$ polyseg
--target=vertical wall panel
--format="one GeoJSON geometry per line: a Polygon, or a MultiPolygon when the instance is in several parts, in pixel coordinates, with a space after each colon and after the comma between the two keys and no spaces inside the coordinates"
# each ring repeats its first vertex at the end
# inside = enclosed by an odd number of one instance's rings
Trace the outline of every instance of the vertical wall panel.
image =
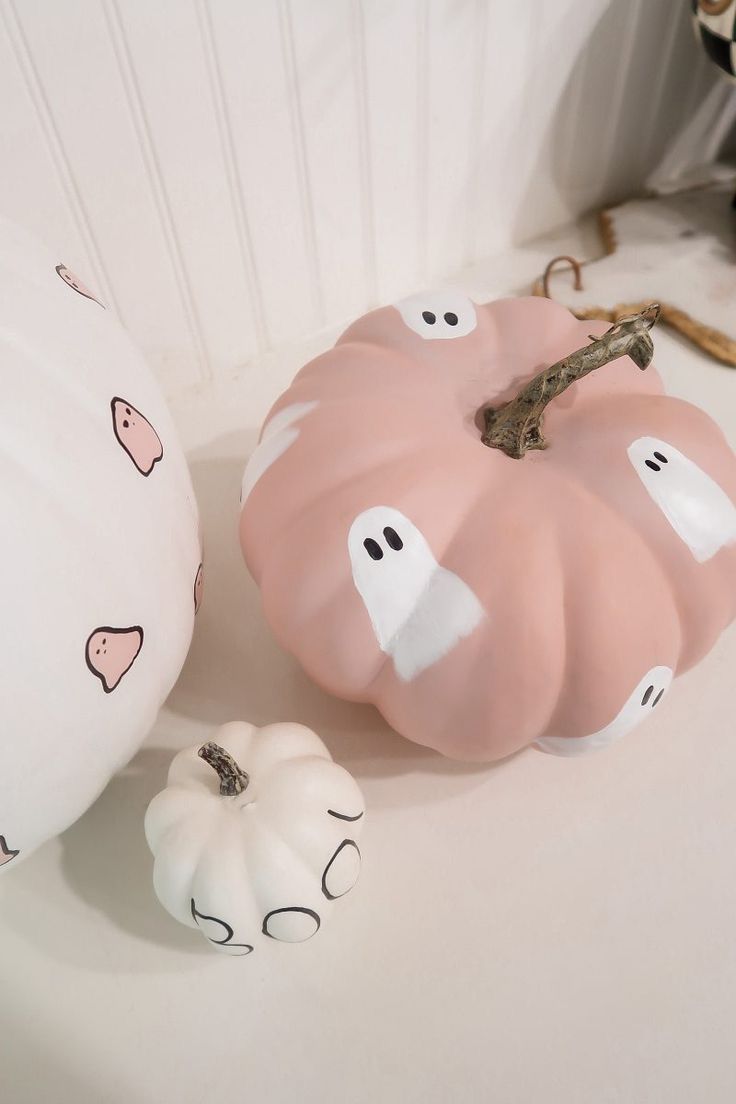
{"type": "MultiPolygon", "coordinates": [[[[476,229],[468,259],[477,259],[503,248],[510,238],[509,214],[518,204],[525,187],[518,170],[520,159],[526,156],[524,149],[536,150],[539,135],[534,120],[525,116],[524,106],[527,86],[534,73],[534,59],[531,48],[537,17],[529,0],[516,4],[489,4],[483,46],[484,63],[475,92],[480,101],[475,117],[476,132],[472,137],[476,145],[470,164],[473,211],[467,216],[476,229]]],[[[479,55],[474,51],[468,60],[479,55]]]]}
{"type": "Polygon", "coordinates": [[[290,0],[285,5],[288,24],[287,32],[292,41],[297,72],[300,119],[303,129],[325,312],[328,318],[347,318],[370,299],[371,261],[366,246],[368,232],[363,198],[365,182],[361,175],[360,134],[362,125],[355,67],[355,30],[352,0],[333,0],[327,5],[290,0]]]}
{"type": "Polygon", "coordinates": [[[325,323],[320,275],[313,235],[311,189],[302,150],[298,89],[279,0],[263,4],[225,0],[209,0],[208,9],[233,151],[237,184],[247,211],[260,292],[264,306],[266,337],[271,344],[294,338],[325,323]]]}
{"type": "Polygon", "coordinates": [[[179,255],[186,296],[190,298],[204,355],[213,372],[225,370],[234,363],[241,363],[266,346],[260,300],[254,275],[246,213],[238,208],[237,183],[230,180],[227,161],[228,145],[216,85],[216,61],[208,52],[209,41],[194,2],[183,0],[115,0],[111,20],[120,51],[128,54],[133,98],[141,98],[154,172],[160,175],[173,250],[179,255]]]}
{"type": "Polygon", "coordinates": [[[380,301],[391,301],[415,288],[423,277],[420,260],[420,225],[423,230],[419,192],[420,133],[418,96],[420,27],[424,12],[424,0],[407,0],[399,5],[390,0],[363,3],[369,138],[372,161],[373,226],[378,297],[380,301]]]}
{"type": "Polygon", "coordinates": [[[427,132],[427,185],[426,224],[423,229],[427,243],[427,277],[432,282],[449,270],[459,269],[467,259],[466,241],[467,213],[471,195],[471,176],[469,172],[475,139],[472,130],[475,86],[473,61],[477,59],[475,45],[477,8],[472,2],[459,3],[455,0],[435,0],[429,7],[427,65],[427,87],[428,103],[424,120],[427,132]]]}
{"type": "Polygon", "coordinates": [[[635,193],[715,78],[692,37],[687,3],[668,0],[371,0],[92,0],[0,0],[0,106],[4,155],[0,207],[54,243],[66,261],[89,275],[142,344],[169,389],[243,370],[263,352],[395,298],[607,201],[635,193]]]}
{"type": "Polygon", "coordinates": [[[2,107],[1,149],[2,155],[3,213],[22,221],[34,222],[39,232],[48,232],[49,245],[59,249],[59,259],[77,271],[109,302],[111,290],[106,286],[72,169],[59,142],[49,110],[11,8],[5,5],[0,22],[0,103],[2,107]],[[35,220],[28,220],[28,212],[34,212],[35,220]]]}
{"type": "Polygon", "coordinates": [[[200,376],[204,367],[195,338],[195,329],[177,277],[178,260],[171,252],[155,200],[149,168],[145,161],[103,4],[83,0],[67,5],[48,4],[42,0],[23,0],[17,4],[18,19],[50,108],[61,144],[71,165],[105,262],[122,316],[135,334],[150,349],[165,373],[174,373],[185,383],[200,376]]]}

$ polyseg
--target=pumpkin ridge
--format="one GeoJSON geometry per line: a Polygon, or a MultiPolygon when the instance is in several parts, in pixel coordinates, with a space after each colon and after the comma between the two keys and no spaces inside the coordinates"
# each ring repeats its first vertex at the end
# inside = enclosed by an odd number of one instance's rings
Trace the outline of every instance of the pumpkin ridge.
{"type": "Polygon", "coordinates": [[[312,387],[316,384],[321,395],[327,390],[325,400],[347,398],[360,400],[366,393],[375,396],[377,383],[385,385],[390,382],[390,389],[396,398],[416,399],[416,385],[421,374],[413,357],[375,342],[351,342],[337,345],[311,361],[299,371],[287,389],[277,402],[286,395],[300,394],[302,388],[312,387]],[[343,362],[344,352],[357,352],[356,362],[346,366],[343,362]]]}
{"type": "MultiPolygon", "coordinates": [[[[186,881],[194,886],[199,868],[206,856],[212,840],[220,826],[219,819],[212,816],[211,810],[204,810],[200,815],[193,831],[191,815],[182,811],[175,824],[171,825],[161,836],[157,836],[155,844],[149,843],[155,855],[153,876],[154,886],[157,894],[169,910],[188,926],[194,926],[187,902],[177,906],[163,886],[165,872],[170,864],[172,855],[185,856],[187,870],[186,881]]],[[[166,789],[157,796],[162,798],[162,805],[167,794],[166,789]]],[[[187,791],[191,799],[192,793],[187,791]]]]}
{"type": "MultiPolygon", "coordinates": [[[[484,652],[486,645],[482,632],[474,631],[457,642],[463,649],[463,668],[479,686],[488,683],[489,668],[484,652]]],[[[390,666],[385,672],[387,681],[372,685],[369,701],[378,708],[390,725],[398,732],[402,731],[401,717],[406,717],[403,704],[393,705],[393,673],[390,666]]],[[[426,738],[427,730],[421,727],[422,737],[415,736],[416,742],[446,755],[447,738],[458,726],[456,716],[450,713],[442,730],[434,729],[430,738],[426,738]]],[[[491,631],[513,629],[513,625],[500,625],[492,595],[474,577],[471,587],[492,626],[491,631]]],[[[493,500],[504,498],[504,486],[482,487],[468,512],[477,516],[487,516],[494,511],[489,505],[489,495],[493,500]]],[[[441,566],[452,565],[451,570],[459,569],[461,558],[454,555],[455,544],[463,539],[462,526],[457,526],[445,546],[445,552],[439,560],[441,566]]],[[[546,541],[550,546],[550,555],[557,556],[556,523],[545,524],[546,541]]],[[[536,734],[531,737],[527,736],[505,752],[503,758],[517,753],[530,745],[536,738],[536,734]]],[[[480,744],[476,752],[469,752],[469,743],[464,743],[463,758],[472,761],[482,761],[485,757],[480,744]]],[[[556,708],[560,690],[559,684],[556,691],[551,695],[547,716],[556,708]]],[[[420,673],[417,678],[433,679],[431,666],[420,673]]],[[[558,574],[560,589],[562,593],[562,570],[558,574]]],[[[537,546],[540,538],[538,526],[536,532],[537,546]]],[[[554,565],[550,562],[551,574],[554,565]]],[[[530,530],[535,528],[530,522],[530,530]]]]}
{"type": "MultiPolygon", "coordinates": [[[[321,501],[328,492],[323,490],[309,497],[304,506],[304,510],[288,519],[288,528],[269,534],[270,555],[259,581],[265,611],[271,609],[271,594],[279,594],[283,572],[282,561],[290,556],[290,549],[300,542],[294,538],[299,526],[303,526],[311,504],[321,501]]],[[[324,592],[314,604],[316,608],[291,620],[290,628],[298,624],[301,637],[309,637],[309,624],[316,618],[321,620],[329,609],[338,609],[345,593],[353,593],[355,585],[351,577],[339,578],[331,580],[330,593],[324,592]]],[[[372,482],[377,471],[391,470],[397,461],[396,456],[362,473],[360,483],[346,476],[330,492],[330,501],[334,505],[337,489],[348,490],[352,496],[364,482],[372,482]]],[[[359,702],[372,702],[376,699],[372,689],[386,668],[387,662],[391,668],[393,664],[390,652],[379,647],[378,655],[364,693],[350,699],[359,702]]],[[[285,649],[296,656],[317,683],[330,689],[318,672],[311,668],[307,657],[292,647],[288,639],[280,634],[278,617],[268,617],[275,635],[285,649]]],[[[441,547],[431,547],[439,568],[446,567],[445,560],[457,541],[461,539],[462,525],[458,524],[441,547]]],[[[490,488],[486,485],[479,485],[474,503],[486,502],[491,489],[494,496],[504,494],[503,483],[497,482],[490,488]]],[[[395,504],[411,520],[412,511],[403,498],[395,504]]],[[[488,470],[480,470],[478,482],[488,480],[488,470]]],[[[347,534],[348,524],[345,535],[345,561],[349,562],[347,550],[347,534]]],[[[416,444],[410,449],[403,450],[402,457],[414,452],[416,444]]],[[[426,588],[413,608],[417,607],[426,593],[426,588]]],[[[424,469],[431,480],[431,468],[427,466],[424,469]]],[[[371,624],[369,615],[364,608],[367,624],[371,624]]],[[[391,639],[399,636],[400,628],[391,639]]],[[[337,508],[334,513],[345,512],[337,508]]],[[[483,606],[486,617],[489,611],[483,606]]],[[[431,451],[434,458],[434,446],[431,451]]]]}
{"type": "MultiPolygon", "coordinates": [[[[296,843],[279,829],[276,822],[268,816],[268,805],[261,813],[262,827],[278,839],[293,854],[299,858],[303,871],[309,879],[315,876],[314,860],[310,856],[305,845],[308,841],[299,833],[296,843]]],[[[291,758],[280,764],[275,764],[286,779],[290,773],[297,777],[307,764],[311,764],[312,769],[317,773],[316,781],[321,784],[322,780],[321,775],[327,773],[328,777],[331,769],[339,765],[334,763],[334,760],[311,754],[291,758]]],[[[261,778],[264,787],[267,783],[267,774],[261,778]]],[[[328,811],[325,807],[324,814],[328,818],[328,811]]]]}
{"type": "MultiPolygon", "coordinates": [[[[378,465],[374,462],[356,477],[355,473],[342,477],[336,482],[327,482],[333,480],[334,467],[325,478],[323,485],[316,489],[312,486],[308,494],[301,502],[301,512],[288,519],[280,528],[271,531],[270,540],[274,541],[282,538],[291,524],[298,524],[302,519],[302,513],[306,513],[328,493],[334,495],[337,491],[355,487],[357,479],[368,479],[385,468],[390,469],[412,454],[422,442],[420,434],[408,445],[405,438],[397,438],[397,443],[402,446],[393,454],[378,465]]],[[[241,528],[247,524],[251,500],[255,500],[259,490],[278,463],[281,471],[289,460],[296,461],[296,453],[300,444],[308,443],[306,434],[302,433],[291,448],[278,459],[274,465],[265,472],[252,488],[244,505],[241,517],[241,528]]],[[[366,440],[366,454],[370,449],[370,440],[366,440]]],[[[299,463],[298,470],[303,467],[299,463]]],[[[314,431],[314,424],[310,428],[314,431]]]]}
{"type": "Polygon", "coordinates": [[[215,795],[210,792],[197,789],[190,789],[177,786],[167,787],[167,797],[170,798],[176,790],[180,790],[185,804],[185,808],[177,811],[165,829],[156,835],[155,844],[157,848],[175,842],[174,837],[180,831],[182,821],[192,819],[191,805],[194,800],[200,807],[195,814],[202,821],[212,821],[213,811],[210,804],[215,795]]]}
{"type": "MultiPolygon", "coordinates": [[[[271,824],[261,822],[258,826],[257,831],[271,838],[271,847],[276,849],[285,861],[291,858],[296,861],[302,874],[307,882],[319,882],[321,871],[316,869],[313,863],[303,851],[301,834],[297,833],[298,844],[280,831],[276,830],[271,824]]],[[[254,860],[249,870],[250,875],[257,883],[259,863],[258,847],[253,845],[254,860]]],[[[285,902],[283,907],[289,907],[292,902],[285,902]]],[[[267,910],[263,908],[264,915],[267,910]]],[[[322,906],[327,909],[328,905],[322,906]]]]}
{"type": "MultiPolygon", "coordinates": [[[[733,617],[733,612],[724,615],[721,619],[722,623],[715,633],[710,626],[701,627],[695,632],[692,626],[692,586],[685,589],[677,585],[677,576],[672,563],[683,562],[690,568],[691,552],[678,540],[670,546],[667,542],[670,532],[669,522],[659,522],[658,513],[651,515],[657,519],[653,528],[640,529],[635,519],[622,512],[619,503],[606,497],[603,489],[573,480],[566,456],[562,470],[579,489],[583,489],[601,506],[606,505],[606,512],[626,522],[629,528],[644,544],[668,582],[673,604],[678,616],[680,646],[676,668],[677,672],[689,669],[705,655],[733,617]],[[689,644],[687,657],[684,661],[685,645],[695,635],[695,644],[689,644]],[[685,625],[691,625],[689,632],[685,631],[685,625]]],[[[700,421],[704,433],[717,434],[725,450],[729,447],[725,437],[704,412],[685,400],[672,397],[661,391],[642,396],[625,393],[614,396],[596,396],[603,410],[609,414],[613,403],[624,423],[631,423],[630,407],[633,402],[639,403],[642,397],[652,404],[651,431],[657,435],[662,434],[670,438],[669,444],[676,449],[681,432],[678,425],[671,424],[673,415],[678,409],[689,418],[694,417],[700,421]],[[657,423],[663,411],[671,421],[664,425],[657,423]]],[[[703,588],[697,595],[704,608],[710,608],[706,574],[695,571],[694,580],[702,579],[703,588]]],[[[649,501],[639,481],[627,467],[626,478],[633,476],[632,486],[637,497],[641,494],[645,512],[649,510],[649,501]]],[[[592,416],[589,410],[579,416],[585,422],[592,416]]],[[[636,439],[639,429],[631,431],[636,439]]]]}
{"type": "MultiPolygon", "coordinates": [[[[678,660],[671,665],[676,670],[682,650],[683,628],[681,613],[668,580],[662,569],[659,558],[644,536],[631,520],[618,512],[611,503],[597,494],[595,490],[583,484],[570,480],[568,484],[577,498],[589,502],[595,502],[597,509],[618,527],[625,530],[627,542],[638,546],[639,555],[647,560],[657,573],[663,576],[665,581],[664,589],[677,627],[678,637],[675,653],[678,660]]],[[[556,709],[550,720],[549,726],[540,735],[541,739],[548,736],[565,736],[570,739],[576,739],[559,730],[564,726],[558,724],[558,716],[566,707],[566,698],[572,690],[570,675],[570,658],[573,652],[570,642],[571,636],[575,629],[575,620],[570,612],[570,596],[580,580],[575,578],[579,565],[564,554],[565,546],[569,541],[577,539],[577,533],[573,534],[563,528],[559,530],[560,563],[563,573],[563,598],[565,602],[563,621],[565,634],[564,669],[556,709]]]]}
{"type": "MultiPolygon", "coordinates": [[[[274,526],[268,533],[269,554],[269,564],[274,564],[276,560],[273,551],[280,543],[286,553],[294,545],[294,530],[304,524],[305,518],[317,503],[321,502],[328,493],[333,503],[336,496],[347,490],[352,494],[385,470],[390,473],[396,464],[406,460],[417,452],[417,445],[421,444],[426,448],[431,448],[424,442],[418,439],[380,462],[367,467],[356,476],[354,472],[328,484],[334,470],[326,477],[322,486],[316,489],[312,486],[307,496],[301,499],[299,512],[287,517],[278,527],[274,526]]],[[[241,530],[247,533],[248,511],[247,504],[241,518],[241,530]]],[[[259,586],[265,589],[265,568],[260,577],[256,576],[259,586]]],[[[338,508],[332,511],[337,514],[341,514],[345,511],[338,508]]],[[[366,453],[370,448],[370,440],[366,440],[366,453]]],[[[247,565],[253,570],[250,558],[247,565]]],[[[254,497],[258,485],[251,492],[254,497]]],[[[392,495],[388,494],[383,497],[389,500],[392,495]]],[[[402,508],[398,502],[395,508],[402,508]]],[[[347,530],[345,536],[347,542],[347,530]]]]}

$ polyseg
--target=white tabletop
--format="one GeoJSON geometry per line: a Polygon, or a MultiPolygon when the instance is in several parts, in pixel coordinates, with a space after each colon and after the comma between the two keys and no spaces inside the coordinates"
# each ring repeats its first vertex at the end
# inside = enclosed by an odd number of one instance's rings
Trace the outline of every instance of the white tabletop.
{"type": "MultiPolygon", "coordinates": [[[[260,613],[258,594],[241,561],[236,532],[239,479],[263,414],[300,362],[327,341],[272,357],[244,381],[180,399],[174,407],[188,449],[204,522],[207,572],[204,600],[185,673],[142,751],[79,822],[3,880],[1,897],[0,1098],[4,1104],[199,1104],[203,1101],[336,1102],[498,1102],[502,1104],[731,1104],[736,1097],[736,878],[736,735],[732,718],[736,631],[729,631],[699,668],[681,678],[645,729],[599,755],[563,761],[531,750],[489,769],[455,764],[393,735],[372,708],[349,705],[323,695],[274,643],[260,613]],[[271,944],[245,959],[222,958],[159,909],[141,823],[147,803],[162,785],[173,749],[203,740],[221,721],[298,719],[315,728],[363,787],[368,806],[361,882],[315,939],[301,945],[271,944]]],[[[659,365],[672,392],[697,401],[718,419],[736,445],[736,377],[661,331],[656,337],[659,365]]]]}

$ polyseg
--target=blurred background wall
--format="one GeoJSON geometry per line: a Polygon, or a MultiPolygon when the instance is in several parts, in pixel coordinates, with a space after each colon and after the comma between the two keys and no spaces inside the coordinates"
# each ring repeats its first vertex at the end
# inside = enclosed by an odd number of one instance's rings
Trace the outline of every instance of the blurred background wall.
{"type": "Polygon", "coordinates": [[[694,40],[686,0],[89,0],[0,0],[0,102],[2,146],[0,209],[53,243],[61,259],[101,293],[146,351],[169,391],[242,370],[262,353],[430,283],[472,262],[637,189],[717,77],[694,40]]]}

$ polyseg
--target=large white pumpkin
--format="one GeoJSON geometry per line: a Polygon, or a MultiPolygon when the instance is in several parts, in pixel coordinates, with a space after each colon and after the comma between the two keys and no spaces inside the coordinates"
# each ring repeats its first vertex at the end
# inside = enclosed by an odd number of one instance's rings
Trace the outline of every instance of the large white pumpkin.
{"type": "Polygon", "coordinates": [[[63,830],[91,804],[114,772],[127,761],[148,732],[187,655],[201,582],[197,511],[188,471],[163,397],[141,355],[101,301],[57,259],[12,225],[0,220],[0,371],[3,379],[0,412],[0,515],[2,519],[2,634],[0,638],[0,869],[7,872],[43,841],[63,830]]]}

